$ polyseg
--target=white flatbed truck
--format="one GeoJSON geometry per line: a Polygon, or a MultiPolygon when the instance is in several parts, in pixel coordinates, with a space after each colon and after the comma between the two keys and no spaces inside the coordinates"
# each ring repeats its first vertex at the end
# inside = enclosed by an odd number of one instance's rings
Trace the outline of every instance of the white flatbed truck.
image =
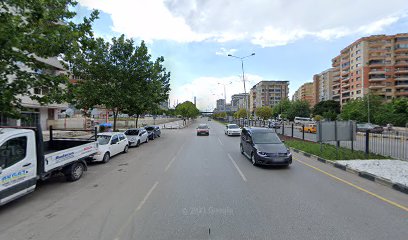
{"type": "Polygon", "coordinates": [[[52,127],[50,129],[50,141],[43,141],[42,131],[40,127],[34,128],[12,127],[0,127],[0,206],[29,193],[35,190],[36,186],[38,180],[44,180],[58,173],[63,173],[68,181],[75,181],[81,178],[83,172],[87,170],[86,159],[94,155],[98,150],[98,144],[96,140],[96,128],[95,130],[95,139],[72,139],[54,138],[52,127]]]}

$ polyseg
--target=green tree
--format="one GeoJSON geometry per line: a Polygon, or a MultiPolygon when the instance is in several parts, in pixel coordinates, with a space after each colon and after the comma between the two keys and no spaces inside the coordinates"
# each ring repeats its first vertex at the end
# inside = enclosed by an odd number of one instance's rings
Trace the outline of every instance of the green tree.
{"type": "Polygon", "coordinates": [[[194,118],[198,116],[199,116],[200,112],[193,103],[189,101],[186,101],[182,103],[177,105],[176,108],[176,113],[181,116],[187,118],[194,118]]]}
{"type": "Polygon", "coordinates": [[[272,117],[273,111],[271,107],[267,106],[263,106],[261,107],[256,109],[256,115],[264,120],[270,119],[272,117]]]}
{"type": "Polygon", "coordinates": [[[309,103],[306,101],[298,101],[300,100],[292,102],[290,108],[284,113],[286,114],[288,119],[292,121],[293,121],[295,117],[310,117],[311,112],[310,110],[309,103]]]}
{"type": "Polygon", "coordinates": [[[319,121],[323,120],[323,117],[319,115],[316,115],[313,117],[314,121],[319,121]]]}
{"type": "Polygon", "coordinates": [[[236,119],[243,118],[247,117],[247,113],[246,109],[241,108],[241,109],[238,110],[234,115],[234,116],[236,119]]]}
{"type": "Polygon", "coordinates": [[[279,102],[279,103],[273,107],[272,112],[274,118],[277,118],[280,114],[284,114],[287,115],[287,113],[291,107],[292,106],[292,102],[287,99],[285,99],[280,101],[279,102]]]}
{"type": "Polygon", "coordinates": [[[43,104],[55,102],[60,103],[64,101],[65,86],[68,81],[67,76],[63,75],[56,76],[48,64],[43,63],[45,59],[64,55],[79,41],[84,37],[92,35],[91,24],[98,17],[98,12],[94,11],[89,18],[84,18],[83,23],[76,24],[71,21],[77,14],[71,10],[77,3],[73,0],[8,0],[0,2],[0,112],[5,116],[16,118],[22,117],[20,113],[24,108],[21,104],[21,96],[26,96],[43,104]],[[48,95],[38,95],[34,93],[33,88],[47,89],[48,95]]]}
{"type": "Polygon", "coordinates": [[[123,35],[118,38],[113,38],[111,43],[101,38],[89,38],[67,57],[71,65],[72,70],[74,74],[84,80],[80,81],[75,85],[71,86],[72,91],[71,102],[81,109],[89,109],[98,105],[104,106],[113,112],[114,122],[114,130],[116,130],[116,122],[118,114],[122,112],[138,116],[146,112],[157,108],[158,103],[168,98],[170,74],[162,66],[163,58],[159,58],[153,63],[143,40],[137,48],[132,39],[126,39],[123,35]]]}
{"type": "Polygon", "coordinates": [[[336,101],[332,100],[328,100],[326,101],[322,101],[316,104],[313,109],[312,112],[313,115],[319,115],[324,117],[325,119],[334,120],[336,119],[338,114],[340,114],[340,103],[336,101]]]}

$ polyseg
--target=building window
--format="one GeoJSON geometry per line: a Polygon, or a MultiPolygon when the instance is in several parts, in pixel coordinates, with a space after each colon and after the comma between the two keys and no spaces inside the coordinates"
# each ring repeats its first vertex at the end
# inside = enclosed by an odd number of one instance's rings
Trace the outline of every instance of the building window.
{"type": "Polygon", "coordinates": [[[393,90],[389,89],[386,89],[386,92],[391,92],[393,90]]]}
{"type": "Polygon", "coordinates": [[[360,74],[360,70],[358,70],[354,73],[356,73],[356,75],[360,74]]]}
{"type": "Polygon", "coordinates": [[[361,57],[357,57],[356,60],[356,61],[360,61],[361,59],[361,57]]]}
{"type": "Polygon", "coordinates": [[[357,68],[361,66],[361,63],[357,63],[356,65],[356,69],[357,68]]]}
{"type": "Polygon", "coordinates": [[[34,94],[41,95],[41,89],[39,88],[34,88],[34,94]]]}
{"type": "Polygon", "coordinates": [[[356,52],[356,56],[357,55],[361,53],[361,50],[357,50],[356,52]]]}
{"type": "Polygon", "coordinates": [[[362,93],[361,92],[361,90],[359,90],[355,93],[358,94],[362,93]]]}

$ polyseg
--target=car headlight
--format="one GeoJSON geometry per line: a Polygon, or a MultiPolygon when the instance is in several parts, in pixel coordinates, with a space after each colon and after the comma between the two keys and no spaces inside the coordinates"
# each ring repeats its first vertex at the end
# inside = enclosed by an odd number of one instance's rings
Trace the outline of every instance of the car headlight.
{"type": "Polygon", "coordinates": [[[257,151],[257,153],[259,156],[266,157],[267,155],[267,153],[265,152],[257,151]]]}
{"type": "Polygon", "coordinates": [[[287,156],[291,156],[292,154],[288,148],[287,151],[287,156]]]}

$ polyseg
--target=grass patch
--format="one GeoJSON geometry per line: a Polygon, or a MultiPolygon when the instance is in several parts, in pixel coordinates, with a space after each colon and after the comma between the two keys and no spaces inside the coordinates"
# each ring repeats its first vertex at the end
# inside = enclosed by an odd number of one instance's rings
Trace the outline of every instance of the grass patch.
{"type": "Polygon", "coordinates": [[[304,141],[300,140],[288,139],[285,140],[285,144],[290,147],[298,149],[303,151],[317,156],[329,160],[338,160],[369,159],[391,159],[391,157],[386,157],[381,155],[369,153],[371,154],[367,155],[364,153],[366,152],[354,150],[354,152],[347,148],[339,147],[338,154],[338,159],[336,156],[336,146],[328,144],[323,144],[322,151],[320,151],[320,144],[318,143],[304,141]]]}

